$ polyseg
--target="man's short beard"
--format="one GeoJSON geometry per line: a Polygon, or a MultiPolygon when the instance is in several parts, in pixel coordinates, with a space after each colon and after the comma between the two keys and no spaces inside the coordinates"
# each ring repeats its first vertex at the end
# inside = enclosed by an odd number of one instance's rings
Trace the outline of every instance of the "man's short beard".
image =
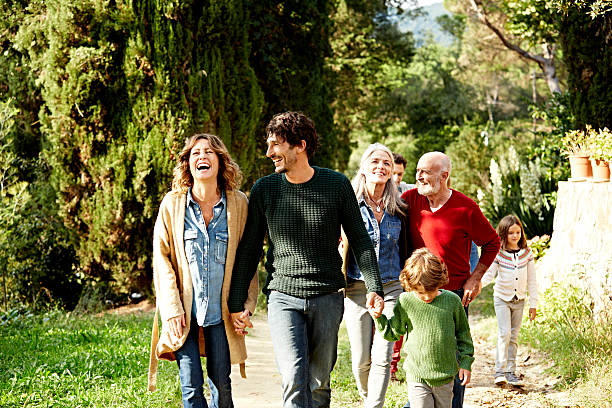
{"type": "Polygon", "coordinates": [[[423,185],[417,182],[417,190],[420,195],[426,196],[430,195],[435,194],[440,191],[440,186],[439,181],[438,179],[435,185],[428,184],[430,185],[423,185]]]}

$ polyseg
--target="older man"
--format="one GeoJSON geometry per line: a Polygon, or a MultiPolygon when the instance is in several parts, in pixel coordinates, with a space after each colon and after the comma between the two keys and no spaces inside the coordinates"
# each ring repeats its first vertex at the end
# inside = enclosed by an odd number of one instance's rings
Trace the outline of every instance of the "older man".
{"type": "MultiPolygon", "coordinates": [[[[409,207],[409,227],[414,248],[427,247],[447,265],[450,282],[443,288],[454,292],[459,295],[466,310],[470,302],[480,293],[482,277],[495,258],[500,248],[500,240],[497,234],[476,203],[465,195],[447,186],[451,171],[451,159],[441,152],[430,152],[423,155],[419,160],[416,171],[416,188],[403,193],[402,197],[409,207]],[[478,263],[470,276],[469,256],[472,241],[482,248],[478,263]]],[[[453,391],[453,408],[462,408],[464,389],[456,379],[453,391]]]]}

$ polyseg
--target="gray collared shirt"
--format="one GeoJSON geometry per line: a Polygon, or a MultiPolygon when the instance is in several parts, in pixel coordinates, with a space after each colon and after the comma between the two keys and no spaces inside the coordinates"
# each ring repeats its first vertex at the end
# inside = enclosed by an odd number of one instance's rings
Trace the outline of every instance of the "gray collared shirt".
{"type": "Polygon", "coordinates": [[[213,217],[207,227],[200,208],[193,198],[190,187],[187,194],[185,217],[184,239],[185,249],[189,265],[190,274],[192,278],[194,292],[192,308],[195,314],[198,325],[203,326],[218,324],[222,321],[221,306],[221,296],[226,258],[228,238],[227,209],[226,194],[222,192],[220,201],[213,207],[213,217]]]}

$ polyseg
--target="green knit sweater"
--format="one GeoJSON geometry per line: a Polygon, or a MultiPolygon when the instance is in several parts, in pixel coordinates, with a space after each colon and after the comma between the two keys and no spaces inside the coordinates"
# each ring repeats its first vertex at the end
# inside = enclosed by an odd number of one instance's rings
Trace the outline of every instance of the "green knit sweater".
{"type": "Polygon", "coordinates": [[[383,315],[376,320],[376,326],[387,341],[397,341],[403,334],[407,333],[404,349],[407,354],[404,365],[408,381],[425,383],[431,386],[439,386],[449,383],[458,372],[459,367],[471,371],[474,350],[467,318],[459,297],[455,294],[442,289],[440,294],[429,304],[421,300],[412,292],[402,293],[394,308],[394,314],[389,320],[383,315]]]}
{"type": "Polygon", "coordinates": [[[258,180],[251,190],[248,214],[245,230],[237,251],[230,292],[229,303],[229,312],[237,312],[243,309],[250,281],[256,271],[261,254],[264,237],[268,234],[269,247],[265,264],[268,275],[264,291],[276,290],[295,297],[306,298],[334,292],[346,286],[345,279],[341,269],[342,262],[338,249],[342,225],[349,240],[350,247],[364,276],[367,289],[382,294],[382,285],[376,255],[370,238],[364,225],[353,189],[348,179],[340,173],[324,168],[314,167],[314,175],[308,182],[297,184],[288,182],[284,174],[272,174],[258,180]]]}

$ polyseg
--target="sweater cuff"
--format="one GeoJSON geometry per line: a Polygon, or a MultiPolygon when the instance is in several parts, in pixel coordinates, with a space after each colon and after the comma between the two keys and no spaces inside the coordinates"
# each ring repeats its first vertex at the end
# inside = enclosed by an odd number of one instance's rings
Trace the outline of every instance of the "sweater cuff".
{"type": "Polygon", "coordinates": [[[466,356],[460,361],[459,362],[459,367],[465,369],[469,371],[472,371],[471,367],[473,362],[474,362],[474,357],[470,356],[466,356]]]}

